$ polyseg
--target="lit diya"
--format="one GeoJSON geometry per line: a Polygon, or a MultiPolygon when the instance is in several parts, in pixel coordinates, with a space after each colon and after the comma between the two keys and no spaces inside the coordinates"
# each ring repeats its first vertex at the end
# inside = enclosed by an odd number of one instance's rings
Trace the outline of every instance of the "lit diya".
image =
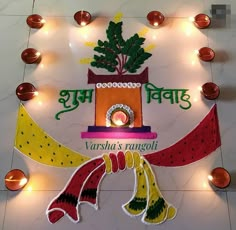
{"type": "Polygon", "coordinates": [[[27,184],[28,180],[23,171],[19,169],[13,169],[6,174],[5,179],[5,185],[7,189],[12,191],[16,191],[23,188],[26,184],[27,184]]]}
{"type": "Polygon", "coordinates": [[[164,22],[165,17],[164,16],[161,12],[157,11],[152,11],[148,13],[147,18],[149,22],[149,24],[156,27],[160,25],[164,22]]]}
{"type": "Polygon", "coordinates": [[[41,60],[41,55],[39,51],[33,48],[28,48],[24,50],[21,55],[22,60],[27,64],[39,63],[41,60]]]}
{"type": "Polygon", "coordinates": [[[28,16],[26,20],[27,23],[30,28],[40,29],[45,24],[45,20],[39,15],[37,14],[33,14],[29,16],[28,16]]]}
{"type": "Polygon", "coordinates": [[[112,114],[111,119],[112,123],[117,126],[122,126],[126,125],[129,121],[129,117],[128,116],[124,111],[120,110],[119,110],[117,111],[116,111],[112,114]]]}
{"type": "Polygon", "coordinates": [[[91,22],[91,14],[87,11],[81,10],[83,11],[79,11],[74,14],[74,17],[75,21],[79,24],[77,25],[84,26],[85,26],[91,22]]]}
{"type": "Polygon", "coordinates": [[[208,82],[202,85],[202,93],[206,99],[213,100],[217,99],[220,93],[220,91],[219,86],[212,82],[208,82]]]}
{"type": "Polygon", "coordinates": [[[199,14],[194,17],[194,21],[193,21],[195,26],[198,28],[203,29],[209,27],[211,23],[211,20],[209,16],[205,14],[199,14]]]}
{"type": "Polygon", "coordinates": [[[32,99],[33,97],[38,95],[37,89],[34,87],[35,86],[30,83],[26,82],[21,84],[16,88],[16,94],[19,99],[23,101],[26,101],[32,99]]]}
{"type": "Polygon", "coordinates": [[[202,47],[202,48],[198,50],[198,55],[201,60],[204,61],[208,62],[213,60],[215,56],[215,53],[211,48],[207,47],[202,47]]]}
{"type": "Polygon", "coordinates": [[[215,186],[218,188],[222,189],[228,187],[230,183],[231,179],[230,175],[228,171],[222,167],[218,167],[214,169],[213,169],[211,173],[208,177],[209,181],[215,186]]]}

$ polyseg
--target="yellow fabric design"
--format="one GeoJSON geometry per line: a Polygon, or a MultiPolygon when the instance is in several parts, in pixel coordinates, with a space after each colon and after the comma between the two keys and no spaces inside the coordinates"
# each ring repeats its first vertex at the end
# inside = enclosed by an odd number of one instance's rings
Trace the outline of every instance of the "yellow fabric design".
{"type": "Polygon", "coordinates": [[[161,193],[159,189],[153,172],[149,163],[137,152],[132,152],[128,151],[125,153],[125,157],[127,168],[134,167],[135,179],[135,183],[133,195],[131,199],[127,203],[122,206],[123,210],[130,216],[137,216],[143,214],[142,221],[147,224],[159,224],[169,219],[173,219],[176,214],[176,210],[173,206],[166,202],[161,193]]]}
{"type": "MultiPolygon", "coordinates": [[[[148,200],[147,211],[158,201],[159,198],[163,199],[163,198],[159,189],[157,185],[155,177],[150,165],[149,164],[145,159],[143,166],[148,180],[149,186],[149,192],[148,196],[149,196],[148,200]]],[[[156,224],[161,223],[168,219],[172,219],[174,218],[176,214],[176,210],[173,206],[169,205],[165,200],[164,202],[165,204],[163,209],[162,209],[160,214],[155,218],[153,219],[148,218],[147,216],[147,212],[144,215],[142,220],[147,223],[150,224],[156,224]]]]}
{"type": "Polygon", "coordinates": [[[125,157],[126,165],[128,169],[133,168],[134,163],[133,156],[132,152],[128,151],[125,152],[125,157]]]}
{"type": "Polygon", "coordinates": [[[134,152],[133,155],[134,166],[132,167],[136,168],[139,167],[141,162],[140,155],[138,152],[134,152]]]}
{"type": "Polygon", "coordinates": [[[146,207],[141,208],[137,208],[133,207],[132,202],[136,201],[137,202],[142,202],[142,201],[147,199],[147,186],[146,179],[143,167],[141,164],[140,166],[135,169],[135,189],[132,197],[129,202],[128,202],[122,206],[123,210],[127,213],[132,216],[136,216],[140,215],[144,212],[146,207]]]}
{"type": "Polygon", "coordinates": [[[106,173],[109,174],[112,172],[112,164],[110,159],[108,155],[109,154],[104,154],[103,157],[103,159],[105,163],[106,169],[106,173]]]}
{"type": "Polygon", "coordinates": [[[34,121],[27,112],[24,106],[21,104],[19,109],[18,116],[16,133],[15,140],[15,147],[22,153],[34,160],[43,164],[59,167],[76,167],[82,164],[90,159],[90,157],[81,154],[72,150],[61,144],[54,139],[50,136],[41,128],[34,121]]]}

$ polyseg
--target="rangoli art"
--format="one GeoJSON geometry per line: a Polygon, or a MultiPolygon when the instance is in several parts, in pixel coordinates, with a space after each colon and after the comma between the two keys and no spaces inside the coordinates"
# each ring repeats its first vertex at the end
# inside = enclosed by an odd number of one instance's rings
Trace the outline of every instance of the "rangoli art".
{"type": "Polygon", "coordinates": [[[148,66],[141,73],[137,73],[146,60],[153,56],[143,46],[145,39],[141,35],[137,33],[125,40],[122,34],[122,29],[123,21],[112,22],[111,20],[106,31],[107,39],[104,41],[98,40],[96,45],[93,46],[96,53],[91,60],[90,65],[96,68],[102,68],[111,73],[117,74],[97,74],[88,68],[88,84],[95,84],[95,90],[91,89],[65,89],[61,90],[58,102],[62,104],[64,108],[55,115],[56,120],[60,120],[63,113],[72,111],[78,108],[81,103],[92,103],[93,91],[95,94],[95,120],[94,125],[89,125],[87,131],[81,132],[81,138],[124,139],[134,138],[137,139],[154,139],[158,136],[156,132],[151,132],[151,127],[143,125],[142,100],[142,85],[145,85],[146,101],[148,104],[152,102],[162,103],[162,101],[167,100],[172,104],[177,104],[182,109],[186,110],[191,108],[190,96],[187,89],[173,89],[156,86],[148,81],[148,66]]]}
{"type": "MultiPolygon", "coordinates": [[[[146,224],[159,224],[176,216],[176,209],[164,199],[158,187],[151,165],[173,167],[186,165],[202,159],[214,151],[221,145],[216,105],[214,105],[204,119],[188,134],[176,143],[165,149],[146,154],[128,149],[122,149],[116,152],[104,153],[95,159],[72,150],[55,140],[38,125],[30,116],[25,107],[21,104],[19,109],[15,142],[15,148],[28,157],[36,161],[47,165],[59,167],[78,167],[65,187],[50,203],[46,212],[48,219],[51,223],[55,223],[66,215],[74,222],[80,222],[79,208],[81,203],[88,203],[98,210],[98,203],[99,187],[103,178],[107,175],[121,172],[127,169],[133,169],[135,177],[134,191],[130,200],[122,206],[125,213],[131,216],[142,216],[142,222],[146,224]]],[[[109,72],[116,72],[118,75],[97,75],[89,68],[88,73],[88,84],[95,84],[96,99],[95,112],[95,126],[88,126],[88,132],[81,132],[81,138],[122,138],[155,139],[158,135],[150,130],[150,126],[144,126],[142,122],[142,111],[141,88],[144,83],[147,94],[147,104],[154,100],[161,104],[162,99],[169,99],[171,104],[177,103],[181,109],[187,109],[191,107],[190,97],[187,93],[188,89],[170,89],[160,88],[148,82],[148,67],[139,74],[135,74],[141,66],[151,55],[142,48],[145,39],[136,34],[125,41],[122,36],[122,22],[110,22],[106,32],[108,40],[104,41],[99,40],[94,49],[100,55],[95,55],[91,62],[91,67],[104,68],[109,72]],[[126,76],[126,72],[133,73],[126,76]]],[[[64,109],[56,114],[56,119],[60,120],[61,115],[78,107],[79,103],[92,102],[93,89],[81,90],[61,90],[59,102],[63,104],[64,109]]]]}
{"type": "Polygon", "coordinates": [[[15,147],[21,152],[32,159],[44,164],[61,167],[72,167],[79,166],[75,172],[67,185],[62,191],[51,203],[48,208],[47,213],[48,218],[51,223],[55,223],[65,215],[68,215],[71,220],[75,222],[79,222],[79,205],[82,203],[91,203],[97,210],[98,206],[98,191],[100,182],[105,175],[120,172],[126,169],[134,169],[135,178],[135,184],[134,193],[130,201],[122,206],[124,211],[131,216],[143,215],[142,220],[144,223],[153,224],[161,223],[166,220],[174,218],[176,212],[175,208],[164,199],[158,187],[151,165],[173,167],[186,165],[202,159],[214,151],[221,145],[216,105],[215,104],[207,115],[190,133],[173,145],[165,149],[152,153],[141,155],[137,152],[125,151],[120,151],[116,154],[114,153],[104,154],[100,157],[92,159],[90,157],[83,155],[68,148],[55,140],[38,126],[29,115],[22,104],[19,110],[15,143],[15,147]]]}

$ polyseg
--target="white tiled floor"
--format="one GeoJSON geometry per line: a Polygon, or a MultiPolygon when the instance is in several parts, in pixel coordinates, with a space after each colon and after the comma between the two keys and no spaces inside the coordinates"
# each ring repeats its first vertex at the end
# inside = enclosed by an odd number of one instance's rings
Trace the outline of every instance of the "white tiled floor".
{"type": "Polygon", "coordinates": [[[235,216],[236,212],[236,161],[234,144],[236,133],[236,85],[235,76],[236,54],[236,3],[232,0],[223,1],[223,3],[231,5],[231,24],[225,27],[197,30],[187,18],[201,12],[210,14],[211,4],[223,4],[217,0],[189,0],[170,0],[162,1],[157,5],[156,1],[128,0],[113,1],[103,0],[98,1],[36,0],[0,0],[0,72],[1,76],[0,97],[0,230],[61,229],[103,230],[133,229],[194,230],[200,229],[213,230],[236,230],[235,216]],[[59,90],[66,88],[91,88],[93,85],[87,85],[87,75],[88,65],[78,64],[81,58],[92,57],[93,49],[83,45],[87,41],[95,42],[99,39],[105,39],[105,32],[108,23],[119,10],[123,13],[123,36],[127,37],[146,28],[148,29],[145,44],[156,44],[152,58],[145,63],[149,68],[149,80],[158,87],[181,88],[189,88],[194,101],[191,109],[186,112],[168,103],[156,104],[156,115],[150,112],[154,104],[143,103],[143,119],[145,124],[152,126],[152,130],[158,130],[158,150],[169,146],[190,132],[205,116],[214,102],[203,100],[197,87],[208,81],[213,81],[221,87],[221,95],[217,100],[222,146],[208,157],[190,165],[175,168],[161,167],[153,167],[161,190],[166,199],[178,209],[176,218],[159,226],[146,226],[137,218],[131,218],[122,211],[121,205],[129,200],[132,194],[134,183],[134,176],[131,170],[116,174],[106,176],[102,183],[99,198],[99,210],[94,210],[91,206],[82,205],[80,209],[81,223],[75,224],[65,218],[53,225],[48,222],[45,213],[48,204],[65,185],[75,168],[56,168],[34,162],[14,149],[14,138],[19,101],[15,95],[15,89],[22,82],[33,82],[44,96],[41,100],[42,105],[34,105],[35,101],[28,101],[25,105],[33,119],[48,133],[57,140],[73,149],[92,156],[101,155],[103,151],[91,151],[85,148],[84,140],[80,140],[80,133],[93,123],[94,113],[94,104],[83,104],[76,110],[66,114],[59,122],[54,119],[55,114],[61,109],[61,105],[57,102],[59,90]],[[4,183],[4,176],[12,168],[22,168],[30,177],[29,183],[22,192],[7,192],[4,183]],[[223,166],[230,171],[232,178],[231,187],[221,191],[212,189],[207,180],[207,175],[216,166],[223,166]],[[40,65],[25,65],[19,55],[27,47],[37,48],[44,55],[40,65]],[[152,10],[159,10],[165,14],[166,18],[164,25],[157,29],[149,28],[145,15],[152,10]],[[194,50],[208,45],[216,51],[216,59],[211,63],[201,63],[194,54],[194,50]],[[41,30],[30,30],[24,21],[32,12],[41,14],[48,21],[41,30]],[[80,9],[88,10],[93,16],[93,22],[85,28],[79,28],[73,18],[74,13],[80,9]],[[87,115],[80,116],[80,111],[87,115]]]}

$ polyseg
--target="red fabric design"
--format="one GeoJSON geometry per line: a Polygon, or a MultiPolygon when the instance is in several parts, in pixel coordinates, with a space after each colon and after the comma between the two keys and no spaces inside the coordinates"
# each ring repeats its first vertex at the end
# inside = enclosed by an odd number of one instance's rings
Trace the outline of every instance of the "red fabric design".
{"type": "Polygon", "coordinates": [[[159,166],[181,166],[189,164],[199,160],[205,157],[218,148],[221,144],[220,135],[216,105],[214,105],[210,111],[204,119],[200,123],[196,128],[183,138],[173,145],[167,148],[160,151],[144,155],[144,156],[148,161],[151,164],[159,166]]]}
{"type": "Polygon", "coordinates": [[[105,174],[106,170],[106,167],[104,163],[103,165],[101,165],[96,169],[95,169],[86,181],[84,186],[79,200],[82,202],[87,202],[91,204],[96,205],[97,203],[97,196],[99,184],[100,183],[102,178],[105,174]],[[84,193],[84,191],[92,191],[93,189],[95,193],[91,195],[83,195],[84,193]]]}
{"type": "Polygon", "coordinates": [[[112,165],[112,172],[115,173],[117,172],[119,168],[118,165],[118,160],[116,154],[112,153],[109,154],[109,155],[112,165]]]}
{"type": "Polygon", "coordinates": [[[123,152],[121,151],[119,152],[118,152],[117,156],[119,167],[120,170],[124,170],[126,165],[125,158],[125,156],[123,152]]]}
{"type": "Polygon", "coordinates": [[[66,187],[52,202],[49,206],[47,212],[49,221],[52,223],[56,222],[66,214],[75,222],[79,221],[79,218],[77,208],[77,200],[80,195],[81,191],[83,187],[84,183],[92,171],[95,169],[105,161],[101,158],[96,158],[98,159],[93,159],[90,161],[81,166],[72,177],[69,184],[66,187]]]}

